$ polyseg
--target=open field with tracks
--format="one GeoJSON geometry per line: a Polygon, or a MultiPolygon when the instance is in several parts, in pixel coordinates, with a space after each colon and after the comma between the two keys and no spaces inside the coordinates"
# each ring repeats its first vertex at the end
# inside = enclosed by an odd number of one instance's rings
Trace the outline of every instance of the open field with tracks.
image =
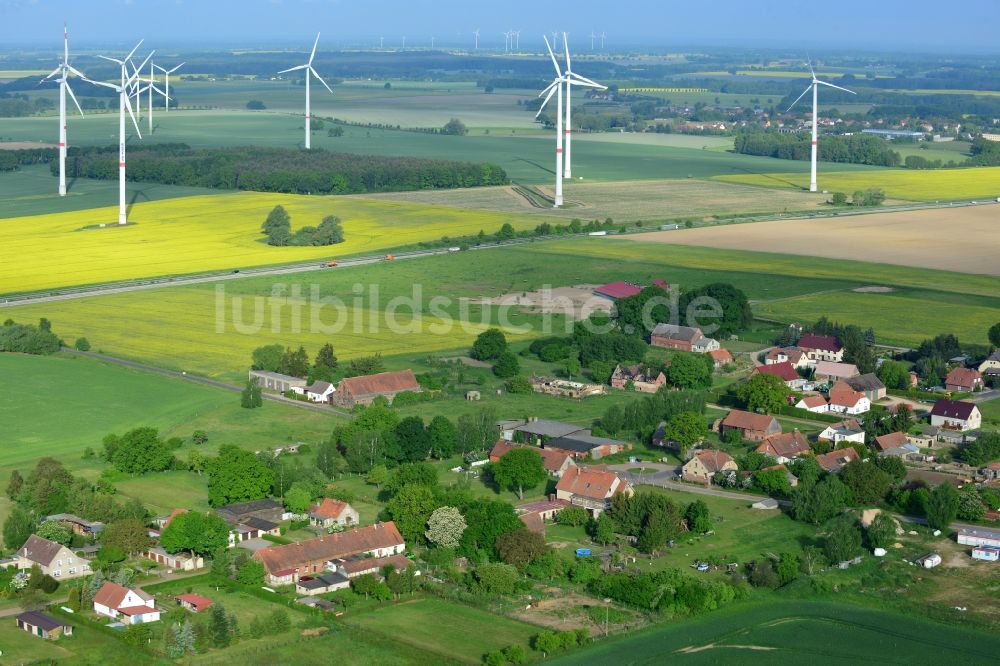
{"type": "MultiPolygon", "coordinates": [[[[882,169],[863,172],[845,172],[839,164],[833,165],[820,165],[819,186],[822,190],[832,192],[841,191],[850,194],[855,191],[881,187],[889,198],[923,202],[995,198],[1000,196],[1000,167],[985,167],[953,169],[906,170],[902,169],[882,169]]],[[[718,180],[783,189],[802,189],[808,187],[808,177],[795,173],[772,173],[764,174],[719,175],[718,180]]],[[[960,156],[952,159],[960,160],[960,156]]]]}
{"type": "Polygon", "coordinates": [[[5,240],[5,260],[0,268],[0,294],[174,274],[297,262],[356,254],[377,254],[383,250],[449,236],[495,232],[508,221],[517,229],[533,228],[538,220],[507,214],[391,202],[374,202],[355,199],[246,192],[233,192],[136,204],[127,227],[116,226],[117,208],[89,209],[85,211],[0,220],[0,228],[19,230],[5,240]],[[291,217],[293,230],[306,225],[316,226],[326,214],[341,217],[346,242],[333,246],[272,247],[261,241],[260,226],[274,205],[283,205],[291,217]],[[111,223],[107,229],[82,229],[99,223],[111,223]]]}
{"type": "Polygon", "coordinates": [[[1000,205],[983,205],[957,208],[881,213],[802,220],[787,220],[626,236],[630,240],[731,249],[751,250],[819,257],[836,260],[847,259],[1000,276],[1000,266],[994,245],[984,241],[1000,233],[1000,205]],[[948,239],[967,239],[971,242],[948,243],[948,239]]]}
{"type": "Polygon", "coordinates": [[[578,664],[598,665],[647,664],[666,662],[689,664],[763,664],[786,663],[847,664],[867,662],[943,664],[991,660],[1000,648],[1000,641],[993,635],[888,612],[835,603],[786,600],[758,605],[736,606],[688,621],[663,625],[635,634],[599,643],[590,649],[551,661],[559,666],[578,664]]]}

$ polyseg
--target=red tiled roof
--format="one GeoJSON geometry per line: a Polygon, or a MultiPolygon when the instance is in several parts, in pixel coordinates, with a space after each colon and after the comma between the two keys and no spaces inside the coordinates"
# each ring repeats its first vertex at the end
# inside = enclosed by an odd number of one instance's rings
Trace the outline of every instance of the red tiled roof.
{"type": "Polygon", "coordinates": [[[934,416],[964,420],[968,420],[976,409],[976,405],[972,403],[961,401],[955,401],[944,399],[940,399],[935,403],[931,413],[934,416]]]}
{"type": "Polygon", "coordinates": [[[604,500],[612,495],[612,488],[615,488],[615,493],[621,492],[626,484],[618,476],[615,472],[597,470],[581,467],[572,467],[567,470],[555,487],[559,490],[597,500],[604,500]],[[617,488],[615,486],[616,479],[618,483],[617,488]]]}
{"type": "Polygon", "coordinates": [[[368,558],[349,560],[342,562],[341,565],[347,573],[349,577],[353,574],[358,574],[370,571],[379,571],[386,566],[392,566],[398,571],[405,571],[411,564],[410,560],[404,555],[396,555],[378,558],[368,558]]]}
{"type": "Polygon", "coordinates": [[[832,352],[836,353],[842,349],[840,341],[834,336],[819,335],[811,333],[804,333],[798,341],[798,347],[805,349],[812,349],[832,352]]]}
{"type": "Polygon", "coordinates": [[[710,473],[722,471],[725,465],[729,463],[734,462],[733,458],[726,453],[718,450],[711,449],[698,452],[696,456],[710,473]]]}
{"type": "Polygon", "coordinates": [[[806,439],[797,429],[791,432],[776,434],[765,439],[756,449],[759,452],[776,457],[793,458],[808,453],[810,448],[806,439]]]}
{"type": "Polygon", "coordinates": [[[829,472],[836,471],[848,463],[859,458],[857,451],[852,448],[845,448],[835,450],[825,454],[817,455],[816,459],[819,465],[825,470],[829,472]]]}
{"type": "Polygon", "coordinates": [[[139,615],[143,615],[151,613],[158,613],[159,611],[153,607],[142,605],[144,606],[134,606],[118,608],[116,609],[123,614],[130,616],[139,615]]]}
{"type": "Polygon", "coordinates": [[[121,610],[119,606],[131,590],[135,592],[139,597],[147,601],[153,599],[149,595],[138,589],[130,589],[109,581],[104,584],[93,597],[94,603],[100,604],[110,608],[121,610]]]}
{"type": "Polygon", "coordinates": [[[670,290],[670,284],[661,278],[657,278],[652,281],[653,286],[656,286],[668,291],[670,290]]]}
{"type": "Polygon", "coordinates": [[[766,431],[772,424],[776,420],[772,416],[764,414],[759,414],[733,409],[725,418],[722,423],[723,426],[743,430],[766,431]]]}
{"type": "Polygon", "coordinates": [[[324,518],[331,518],[335,519],[339,518],[344,511],[348,508],[349,504],[342,501],[330,498],[324,498],[320,504],[312,508],[310,512],[324,518]]]}
{"type": "Polygon", "coordinates": [[[347,391],[353,397],[388,394],[393,394],[405,391],[419,391],[420,387],[412,370],[408,369],[403,371],[389,372],[341,379],[339,391],[347,391]]]}
{"type": "Polygon", "coordinates": [[[908,442],[906,434],[902,432],[894,432],[888,434],[882,435],[875,438],[875,446],[881,451],[885,451],[894,448],[899,448],[908,442]]]}
{"type": "Polygon", "coordinates": [[[973,369],[957,367],[951,370],[948,374],[945,380],[945,385],[953,385],[965,388],[973,388],[982,382],[982,376],[977,370],[973,369]]]}
{"type": "Polygon", "coordinates": [[[830,404],[835,405],[849,407],[854,407],[861,400],[866,397],[864,393],[856,391],[845,382],[839,380],[829,391],[830,404]]]}
{"type": "Polygon", "coordinates": [[[800,378],[798,374],[790,362],[786,361],[780,363],[761,366],[755,368],[755,373],[766,374],[777,376],[784,382],[793,381],[800,378]]]}
{"type": "Polygon", "coordinates": [[[179,601],[183,601],[193,606],[198,611],[208,608],[213,604],[212,600],[196,594],[185,593],[176,596],[175,599],[179,601]]]}
{"type": "Polygon", "coordinates": [[[712,359],[717,362],[724,363],[729,362],[733,360],[732,354],[726,349],[721,349],[708,352],[712,359]]]}
{"type": "Polygon", "coordinates": [[[615,281],[600,286],[594,289],[595,293],[615,299],[624,298],[636,295],[641,292],[641,288],[637,285],[623,281],[615,281]]]}
{"type": "Polygon", "coordinates": [[[526,448],[537,453],[542,457],[543,465],[547,471],[554,473],[558,472],[565,463],[567,458],[571,458],[570,454],[558,449],[545,449],[529,446],[520,445],[500,439],[495,444],[489,455],[490,462],[496,462],[504,455],[512,450],[520,448],[526,448]]]}
{"type": "Polygon", "coordinates": [[[544,535],[545,531],[545,526],[544,521],[540,514],[536,512],[524,514],[519,515],[519,518],[527,529],[533,532],[544,535]]]}
{"type": "Polygon", "coordinates": [[[827,403],[826,399],[821,395],[809,395],[811,396],[806,396],[801,399],[801,402],[805,404],[807,408],[813,408],[826,405],[827,403]]]}
{"type": "Polygon", "coordinates": [[[164,529],[169,526],[173,519],[182,514],[190,512],[189,510],[184,508],[177,508],[172,511],[164,523],[163,528],[164,529]]]}
{"type": "Polygon", "coordinates": [[[337,560],[372,551],[404,545],[404,540],[393,522],[389,521],[371,526],[327,535],[290,544],[267,547],[257,551],[253,557],[263,563],[268,572],[275,576],[282,570],[294,569],[305,564],[323,560],[337,560]]]}

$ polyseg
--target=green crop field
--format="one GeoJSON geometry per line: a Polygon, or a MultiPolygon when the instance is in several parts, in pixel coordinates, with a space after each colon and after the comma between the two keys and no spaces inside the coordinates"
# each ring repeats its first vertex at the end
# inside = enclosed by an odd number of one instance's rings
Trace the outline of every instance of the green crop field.
{"type": "Polygon", "coordinates": [[[430,651],[452,660],[464,663],[480,664],[485,653],[519,643],[527,650],[530,637],[538,633],[539,628],[525,623],[491,614],[485,611],[434,598],[421,598],[415,600],[382,607],[374,611],[345,616],[344,621],[359,628],[426,651],[430,651]]]}
{"type": "MultiPolygon", "coordinates": [[[[23,472],[40,456],[58,457],[66,466],[87,476],[97,476],[97,465],[80,458],[85,446],[100,450],[102,437],[111,432],[120,433],[139,426],[159,427],[162,436],[187,438],[198,428],[210,436],[204,453],[211,453],[223,444],[235,444],[252,450],[300,441],[314,444],[327,437],[338,420],[335,416],[270,402],[259,410],[242,410],[237,394],[181,380],[129,369],[82,357],[59,355],[44,357],[0,353],[0,374],[5,380],[0,387],[0,439],[3,449],[0,478],[16,467],[23,472]]],[[[204,502],[204,481],[192,474],[170,472],[165,474],[121,481],[124,494],[139,496],[155,505],[175,503],[176,498],[156,497],[157,488],[172,474],[178,477],[171,482],[185,498],[204,502]]],[[[176,455],[184,458],[192,444],[187,443],[176,455]]]]}
{"type": "Polygon", "coordinates": [[[559,666],[582,664],[591,666],[633,664],[677,663],[690,664],[758,664],[791,663],[829,664],[887,663],[953,664],[992,661],[1000,648],[1000,640],[996,636],[890,612],[833,603],[798,601],[779,601],[758,605],[740,605],[694,619],[651,628],[640,633],[598,642],[593,647],[550,661],[559,666]]]}
{"type": "MultiPolygon", "coordinates": [[[[819,185],[825,191],[841,191],[849,193],[870,188],[882,188],[890,198],[922,202],[994,198],[1000,196],[1000,167],[918,170],[892,169],[871,170],[863,172],[844,172],[840,164],[820,166],[819,185]]],[[[788,188],[799,189],[807,187],[809,181],[800,174],[792,173],[772,173],[766,174],[723,175],[716,178],[727,182],[750,184],[773,188],[788,188]]],[[[949,157],[957,160],[961,157],[949,157]]]]}

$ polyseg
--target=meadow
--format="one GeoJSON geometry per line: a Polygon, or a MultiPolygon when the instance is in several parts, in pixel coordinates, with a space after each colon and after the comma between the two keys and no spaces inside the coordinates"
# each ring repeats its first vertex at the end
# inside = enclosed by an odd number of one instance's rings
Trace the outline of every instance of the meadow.
{"type": "Polygon", "coordinates": [[[246,192],[233,192],[136,204],[132,209],[129,226],[116,226],[117,208],[106,208],[1,220],[0,227],[19,230],[5,241],[5,260],[0,269],[0,293],[22,292],[167,275],[204,272],[380,252],[447,236],[495,232],[506,222],[518,229],[534,228],[538,221],[524,216],[421,205],[342,198],[246,192]],[[293,230],[306,225],[316,226],[326,214],[341,217],[346,241],[335,246],[273,247],[263,242],[259,227],[275,205],[283,205],[291,217],[293,230]],[[108,222],[109,228],[87,228],[108,222]]]}
{"type": "Polygon", "coordinates": [[[604,665],[671,663],[698,664],[762,664],[785,663],[854,664],[863,662],[942,664],[992,660],[1000,646],[1000,641],[993,635],[886,611],[818,601],[776,600],[770,603],[738,605],[693,619],[654,627],[641,632],[595,643],[591,648],[551,660],[556,666],[570,666],[575,664],[604,665]]]}
{"type": "MultiPolygon", "coordinates": [[[[13,617],[4,617],[0,623],[0,645],[2,649],[4,663],[17,664],[42,663],[64,663],[85,666],[135,666],[137,655],[136,650],[126,645],[113,636],[90,626],[75,625],[73,636],[50,641],[33,636],[17,628],[13,617]]],[[[142,663],[157,665],[172,663],[146,654],[142,654],[142,663]]]]}
{"type": "Polygon", "coordinates": [[[419,598],[383,607],[373,611],[344,616],[345,623],[391,640],[413,646],[423,651],[430,651],[457,662],[479,665],[486,653],[519,643],[529,651],[529,639],[539,631],[538,627],[476,609],[434,598],[419,598]]]}
{"type": "MultiPolygon", "coordinates": [[[[849,193],[870,188],[881,188],[889,198],[913,201],[928,202],[994,198],[1000,196],[1000,167],[984,167],[953,169],[914,170],[892,169],[870,170],[863,172],[844,172],[838,164],[820,166],[819,187],[824,191],[849,193]]],[[[723,181],[783,189],[800,189],[808,187],[808,179],[797,173],[771,173],[765,174],[723,175],[716,178],[723,181]]]]}

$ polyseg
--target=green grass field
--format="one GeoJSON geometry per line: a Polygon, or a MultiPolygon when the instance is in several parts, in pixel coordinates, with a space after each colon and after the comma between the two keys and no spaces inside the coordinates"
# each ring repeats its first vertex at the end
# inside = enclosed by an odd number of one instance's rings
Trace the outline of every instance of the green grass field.
{"type": "Polygon", "coordinates": [[[419,598],[355,615],[345,615],[344,622],[394,641],[438,654],[445,658],[464,663],[479,664],[486,653],[514,644],[522,644],[527,650],[530,637],[538,633],[539,628],[525,623],[491,614],[485,611],[433,598],[419,598]]]}
{"type": "MultiPolygon", "coordinates": [[[[846,172],[837,165],[828,164],[820,167],[819,186],[822,190],[831,192],[840,191],[850,194],[855,191],[881,187],[889,198],[923,202],[995,198],[1000,196],[1000,167],[986,167],[955,169],[912,170],[892,169],[846,172]]],[[[749,184],[782,189],[800,189],[808,187],[808,179],[803,179],[802,173],[724,175],[716,177],[726,182],[749,184]]]]}
{"type": "Polygon", "coordinates": [[[114,637],[89,626],[75,626],[73,635],[52,641],[33,636],[17,628],[14,617],[4,617],[0,623],[0,648],[3,652],[2,659],[5,664],[61,663],[79,665],[134,666],[139,658],[145,664],[167,664],[172,663],[144,653],[140,654],[114,637]]]}
{"type": "Polygon", "coordinates": [[[777,601],[758,605],[739,605],[693,619],[652,628],[636,634],[599,642],[591,648],[552,660],[552,664],[569,666],[574,664],[605,665],[672,663],[697,664],[756,664],[799,663],[822,664],[895,663],[947,664],[992,661],[1000,647],[1000,639],[992,635],[885,611],[834,603],[799,601],[777,601]]]}

